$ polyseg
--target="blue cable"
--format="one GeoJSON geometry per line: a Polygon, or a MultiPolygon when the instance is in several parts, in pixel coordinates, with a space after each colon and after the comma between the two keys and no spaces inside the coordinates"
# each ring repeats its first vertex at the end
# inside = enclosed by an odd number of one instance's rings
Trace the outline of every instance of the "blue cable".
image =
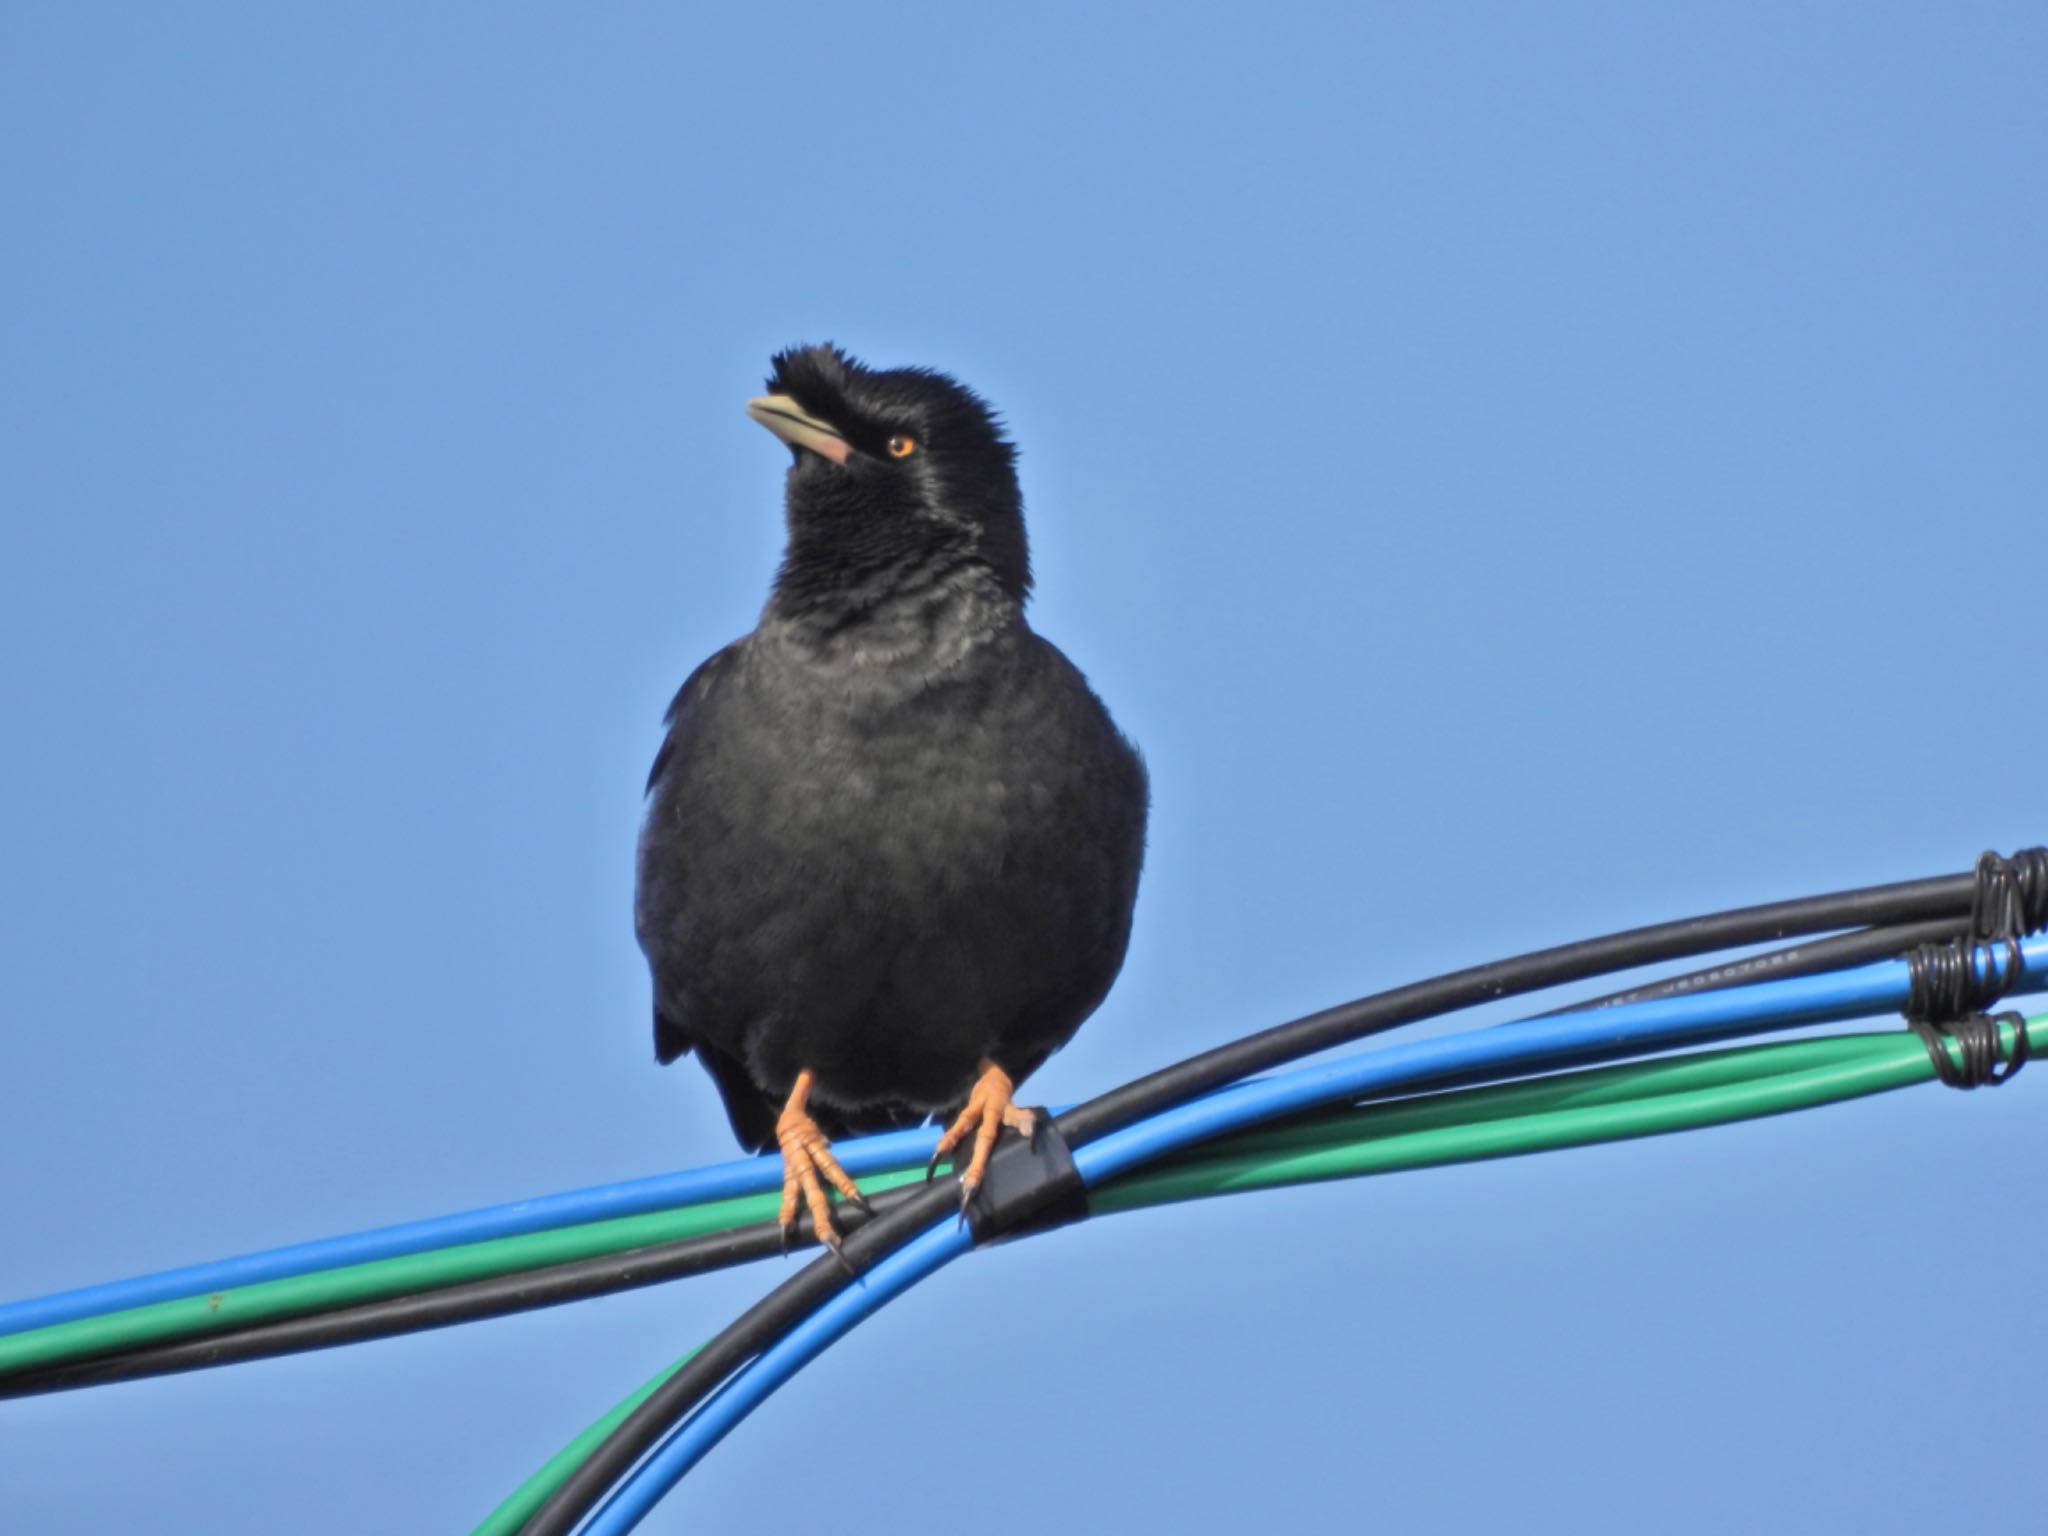
{"type": "MultiPolygon", "coordinates": [[[[1351,1098],[1480,1082],[1607,1061],[1808,1024],[1830,1023],[1902,1008],[1911,973],[1904,961],[1891,960],[1837,973],[1762,982],[1739,988],[1628,1004],[1591,1012],[1528,1018],[1506,1026],[1396,1045],[1265,1080],[1238,1083],[1159,1114],[1074,1150],[1076,1169],[1090,1186],[1198,1141],[1255,1123],[1351,1098]]],[[[2026,991],[2048,985],[2048,935],[2021,943],[2022,971],[2007,991],[2026,991]]],[[[1981,946],[1974,952],[1983,970],[1994,950],[1981,946]]]]}
{"type": "Polygon", "coordinates": [[[790,1377],[865,1318],[921,1280],[972,1249],[973,1234],[962,1222],[949,1215],[875,1264],[837,1298],[859,1297],[859,1306],[826,1305],[813,1312],[761,1356],[731,1378],[675,1433],[616,1488],[583,1528],[582,1536],[612,1536],[633,1530],[658,1501],[733,1428],[790,1377]]]}
{"type": "MultiPolygon", "coordinates": [[[[643,1214],[698,1202],[780,1190],[782,1173],[779,1156],[767,1155],[414,1221],[17,1301],[0,1306],[0,1335],[332,1268],[617,1217],[643,1214]]],[[[836,1143],[834,1152],[854,1177],[925,1161],[937,1142],[937,1128],[925,1127],[836,1143]]]]}
{"type": "MultiPolygon", "coordinates": [[[[699,1202],[769,1192],[780,1188],[780,1159],[763,1156],[556,1194],[277,1248],[231,1258],[0,1304],[0,1336],[146,1305],[357,1264],[601,1220],[643,1214],[699,1202]]],[[[926,1160],[937,1140],[936,1128],[925,1127],[845,1141],[834,1146],[840,1161],[856,1178],[926,1160]]]]}
{"type": "MultiPolygon", "coordinates": [[[[1846,972],[1760,983],[1735,989],[1521,1021],[1513,1025],[1369,1051],[1326,1065],[1232,1086],[1116,1131],[1074,1150],[1075,1166],[1089,1187],[1193,1143],[1258,1122],[1363,1095],[1520,1075],[1897,1009],[1904,1004],[1910,972],[1902,961],[1886,961],[1846,972]]],[[[627,1475],[583,1527],[582,1536],[624,1536],[747,1415],[818,1354],[882,1306],[971,1247],[972,1237],[949,1216],[882,1260],[733,1375],[627,1475]]],[[[2048,935],[2022,943],[2023,973],[2008,991],[2036,990],[2048,984],[2048,935]]],[[[1990,963],[1990,949],[1976,950],[1980,969],[1990,963]]]]}

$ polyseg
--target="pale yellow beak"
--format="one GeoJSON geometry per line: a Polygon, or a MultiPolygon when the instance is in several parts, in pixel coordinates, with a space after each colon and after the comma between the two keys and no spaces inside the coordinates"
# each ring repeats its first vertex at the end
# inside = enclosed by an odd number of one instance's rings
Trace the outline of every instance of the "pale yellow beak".
{"type": "Polygon", "coordinates": [[[850,445],[832,426],[804,411],[793,398],[785,395],[770,395],[749,400],[746,407],[749,416],[791,446],[812,451],[836,464],[845,465],[851,453],[850,445]]]}

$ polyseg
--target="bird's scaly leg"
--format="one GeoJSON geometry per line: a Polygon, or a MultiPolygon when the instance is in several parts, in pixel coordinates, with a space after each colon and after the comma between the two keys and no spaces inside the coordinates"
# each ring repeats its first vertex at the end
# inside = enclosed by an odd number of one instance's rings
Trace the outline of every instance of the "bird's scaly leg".
{"type": "Polygon", "coordinates": [[[828,1181],[846,1200],[871,1216],[873,1209],[829,1150],[830,1143],[804,1106],[814,1082],[814,1073],[808,1069],[800,1071],[775,1127],[783,1162],[783,1190],[778,1220],[786,1249],[795,1232],[799,1195],[808,1209],[817,1237],[849,1268],[823,1186],[828,1181]]]}
{"type": "Polygon", "coordinates": [[[961,1206],[963,1213],[981,1183],[1001,1129],[1007,1126],[1029,1138],[1035,1133],[1036,1113],[1013,1103],[1014,1079],[991,1059],[984,1057],[978,1062],[979,1075],[964,1109],[942,1136],[928,1166],[928,1178],[938,1162],[963,1143],[971,1132],[974,1138],[971,1154],[961,1177],[961,1206]]]}

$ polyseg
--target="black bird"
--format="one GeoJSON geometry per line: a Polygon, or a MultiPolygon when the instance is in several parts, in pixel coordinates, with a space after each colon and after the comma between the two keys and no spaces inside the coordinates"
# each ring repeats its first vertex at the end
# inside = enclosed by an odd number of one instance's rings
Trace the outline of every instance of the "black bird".
{"type": "Polygon", "coordinates": [[[822,1182],[860,1202],[827,1138],[916,1124],[955,1111],[940,1156],[973,1137],[962,1202],[978,1184],[1002,1126],[1029,1133],[1033,1114],[1013,1104],[1012,1090],[1068,1039],[1108,992],[1125,956],[1143,852],[1148,793],[1142,762],[1075,667],[1024,620],[1030,578],[1015,453],[986,402],[950,378],[926,369],[871,370],[832,346],[783,351],[749,414],[792,449],[786,488],[787,547],[757,629],[701,664],[671,703],[638,851],[636,929],[653,974],[655,1052],[663,1064],[694,1049],[718,1085],[738,1140],[751,1151],[778,1145],[784,1162],[783,1230],[792,1230],[800,1193],[824,1242],[839,1246],[822,1182]]]}

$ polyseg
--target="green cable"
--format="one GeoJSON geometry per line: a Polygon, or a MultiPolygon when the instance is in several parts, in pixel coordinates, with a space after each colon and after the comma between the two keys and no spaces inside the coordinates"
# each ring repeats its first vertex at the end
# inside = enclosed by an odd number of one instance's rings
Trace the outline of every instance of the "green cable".
{"type": "MultiPolygon", "coordinates": [[[[1766,1116],[1882,1092],[1934,1079],[1933,1064],[1917,1035],[1895,1031],[1750,1046],[1622,1065],[1337,1111],[1273,1130],[1245,1133],[1091,1190],[1090,1215],[1205,1196],[1620,1140],[1766,1116]]],[[[691,1357],[685,1355],[561,1450],[471,1536],[512,1536],[519,1526],[497,1523],[517,1499],[536,1509],[616,1423],[691,1357]]],[[[2000,1024],[2000,1050],[2013,1046],[2011,1025],[2000,1024]]],[[[2027,1019],[2030,1030],[2048,1030],[2048,1013],[2027,1019]]],[[[1950,1056],[1960,1064],[1960,1047],[1950,1044],[1950,1056]]]]}
{"type": "Polygon", "coordinates": [[[556,1488],[626,1416],[697,1352],[693,1351],[657,1374],[559,1451],[476,1527],[471,1536],[514,1536],[556,1488]]]}
{"type": "Polygon", "coordinates": [[[1336,1140],[1305,1127],[1203,1152],[1111,1183],[1089,1197],[1091,1215],[1229,1193],[1538,1152],[1666,1133],[1782,1113],[1902,1087],[1933,1076],[1931,1062],[1919,1040],[1909,1035],[1810,1042],[1811,1046],[1855,1045],[1859,1051],[1808,1051],[1806,1062],[1771,1063],[1769,1071],[1734,1077],[1742,1050],[1667,1064],[1632,1083],[1630,1067],[1582,1074],[1587,1081],[1556,1085],[1537,1082],[1386,1106],[1365,1135],[1336,1140]]]}
{"type": "MultiPolygon", "coordinates": [[[[769,1194],[736,1197],[369,1262],[158,1303],[0,1336],[0,1374],[375,1300],[716,1232],[773,1219],[780,1195],[769,1194]]],[[[922,1168],[870,1175],[865,1187],[876,1192],[922,1176],[922,1168]]]]}
{"type": "MultiPolygon", "coordinates": [[[[1932,1066],[1917,1038],[1903,1031],[1751,1046],[1623,1065],[1341,1110],[1203,1147],[1091,1193],[1091,1210],[1109,1211],[1296,1182],[1355,1176],[1651,1134],[1797,1108],[1932,1078],[1932,1066]],[[1775,1080],[1830,1067],[1849,1072],[1840,1087],[1817,1081],[1799,1089],[1775,1080]],[[1755,1095],[1760,1108],[1722,1103],[1721,1093],[1755,1095]]],[[[762,1193],[352,1265],[0,1336],[0,1374],[94,1356],[732,1229],[772,1218],[779,1197],[762,1193]]],[[[910,1168],[869,1175],[863,1182],[872,1193],[916,1181],[923,1170],[910,1168]]]]}

